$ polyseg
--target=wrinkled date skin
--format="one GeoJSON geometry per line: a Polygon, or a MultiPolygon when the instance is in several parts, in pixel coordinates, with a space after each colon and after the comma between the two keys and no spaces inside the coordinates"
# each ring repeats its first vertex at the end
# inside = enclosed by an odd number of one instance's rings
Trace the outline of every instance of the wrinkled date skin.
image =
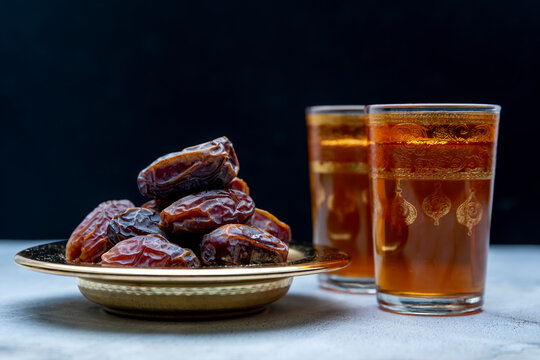
{"type": "Polygon", "coordinates": [[[161,212],[161,227],[174,234],[191,233],[207,233],[225,224],[244,223],[253,213],[255,209],[255,204],[250,196],[238,190],[211,190],[197,193],[184,197],[175,202],[161,212]]]}
{"type": "Polygon", "coordinates": [[[110,220],[121,211],[134,207],[134,204],[128,200],[113,200],[102,203],[90,213],[86,217],[81,224],[78,225],[71,235],[66,246],[66,258],[68,262],[77,263],[96,263],[100,261],[101,255],[107,251],[109,247],[107,232],[110,220]]]}
{"type": "Polygon", "coordinates": [[[166,237],[166,234],[159,228],[160,218],[159,212],[145,208],[139,207],[141,208],[130,208],[118,214],[112,218],[109,224],[107,233],[108,235],[108,240],[111,247],[123,240],[140,235],[154,234],[166,237]]]}
{"type": "Polygon", "coordinates": [[[277,219],[274,215],[264,210],[256,208],[254,213],[245,223],[259,228],[273,235],[278,238],[284,242],[288,245],[291,239],[291,231],[290,226],[286,224],[277,219]]]}
{"type": "MultiPolygon", "coordinates": [[[[164,236],[170,241],[182,247],[192,249],[198,254],[199,249],[203,234],[194,233],[192,234],[188,233],[184,233],[180,235],[176,235],[166,231],[164,236]]],[[[159,213],[167,207],[171,205],[172,202],[155,199],[147,202],[140,206],[147,209],[153,210],[159,213]]],[[[164,231],[160,229],[162,233],[156,233],[161,235],[164,231]]],[[[157,222],[160,223],[160,217],[157,222]]]]}
{"type": "Polygon", "coordinates": [[[173,202],[168,201],[165,201],[157,199],[153,199],[141,205],[141,207],[159,212],[160,212],[171,204],[173,202]]]}
{"type": "Polygon", "coordinates": [[[249,195],[250,191],[249,187],[246,182],[242,179],[237,177],[235,177],[232,181],[227,184],[226,189],[232,189],[240,191],[245,193],[249,195]]]}
{"type": "Polygon", "coordinates": [[[171,243],[161,236],[157,235],[144,235],[130,238],[122,241],[117,244],[108,251],[102,255],[101,264],[107,266],[121,266],[142,267],[146,268],[153,267],[196,268],[200,268],[200,261],[191,250],[182,248],[176,245],[171,243]]]}
{"type": "Polygon", "coordinates": [[[286,262],[288,254],[288,247],[285,243],[274,236],[250,225],[240,224],[231,224],[223,226],[204,236],[201,245],[201,257],[203,262],[207,265],[240,265],[274,263],[281,263],[286,262]]]}
{"type": "Polygon", "coordinates": [[[239,163],[232,144],[225,136],[209,142],[187,148],[179,152],[169,154],[159,158],[138,174],[138,186],[141,194],[148,197],[174,201],[187,194],[212,189],[223,189],[237,175],[239,168],[239,163]]]}

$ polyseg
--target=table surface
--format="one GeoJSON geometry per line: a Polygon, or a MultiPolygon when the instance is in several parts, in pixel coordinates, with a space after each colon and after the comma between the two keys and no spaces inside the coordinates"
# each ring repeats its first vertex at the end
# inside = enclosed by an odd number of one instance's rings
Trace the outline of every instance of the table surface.
{"type": "Polygon", "coordinates": [[[108,314],[80,294],[73,278],[38,273],[17,266],[12,259],[18,251],[43,242],[1,240],[0,248],[0,359],[85,359],[160,358],[235,359],[317,359],[330,357],[340,359],[514,359],[540,359],[540,246],[494,246],[490,249],[484,311],[475,315],[451,317],[430,317],[397,315],[379,310],[374,295],[357,295],[329,292],[318,288],[316,275],[296,277],[288,294],[261,313],[252,316],[214,321],[154,321],[124,318],[108,314]]]}

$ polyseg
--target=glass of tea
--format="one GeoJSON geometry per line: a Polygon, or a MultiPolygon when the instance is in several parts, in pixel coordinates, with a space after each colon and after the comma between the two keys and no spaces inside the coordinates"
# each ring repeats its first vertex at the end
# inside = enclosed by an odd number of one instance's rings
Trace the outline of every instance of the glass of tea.
{"type": "Polygon", "coordinates": [[[306,109],[311,190],[313,233],[313,244],[331,246],[346,251],[351,257],[351,263],[347,268],[319,276],[319,282],[322,288],[359,293],[374,293],[374,271],[367,157],[368,145],[366,133],[367,119],[364,106],[315,106],[306,109]]]}
{"type": "Polygon", "coordinates": [[[479,311],[483,303],[487,254],[489,239],[497,137],[500,106],[477,104],[395,104],[391,105],[372,105],[368,107],[368,125],[370,180],[372,203],[375,273],[378,303],[382,309],[404,314],[443,315],[462,314],[479,311]]]}

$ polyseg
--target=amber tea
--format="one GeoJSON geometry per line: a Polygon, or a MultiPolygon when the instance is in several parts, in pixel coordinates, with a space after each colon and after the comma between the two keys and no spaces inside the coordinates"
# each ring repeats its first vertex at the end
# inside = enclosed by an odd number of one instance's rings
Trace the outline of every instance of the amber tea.
{"type": "Polygon", "coordinates": [[[499,107],[464,105],[443,106],[437,105],[407,108],[396,106],[391,107],[375,106],[370,108],[369,123],[371,182],[373,201],[373,222],[377,295],[380,306],[385,309],[402,313],[431,314],[455,314],[476,311],[482,307],[490,223],[499,107]]]}
{"type": "Polygon", "coordinates": [[[314,244],[332,246],[346,251],[351,257],[352,261],[348,267],[326,275],[320,275],[321,287],[352,292],[373,292],[374,286],[373,246],[372,241],[367,156],[366,117],[363,106],[333,106],[331,107],[312,107],[307,110],[308,139],[314,244]]]}

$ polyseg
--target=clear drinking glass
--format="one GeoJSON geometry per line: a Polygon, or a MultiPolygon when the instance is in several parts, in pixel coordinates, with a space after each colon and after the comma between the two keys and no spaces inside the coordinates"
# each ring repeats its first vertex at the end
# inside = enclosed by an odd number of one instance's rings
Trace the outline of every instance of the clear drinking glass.
{"type": "Polygon", "coordinates": [[[373,243],[372,243],[367,156],[366,115],[364,106],[317,106],[306,108],[311,189],[313,232],[313,244],[332,246],[346,251],[353,258],[351,263],[347,268],[323,275],[319,275],[319,283],[323,288],[360,293],[374,293],[373,243]]]}
{"type": "Polygon", "coordinates": [[[375,255],[375,275],[379,307],[390,311],[407,314],[444,315],[469,313],[482,309],[489,238],[498,126],[500,106],[477,104],[395,104],[369,106],[368,136],[370,143],[369,157],[375,255]]]}

